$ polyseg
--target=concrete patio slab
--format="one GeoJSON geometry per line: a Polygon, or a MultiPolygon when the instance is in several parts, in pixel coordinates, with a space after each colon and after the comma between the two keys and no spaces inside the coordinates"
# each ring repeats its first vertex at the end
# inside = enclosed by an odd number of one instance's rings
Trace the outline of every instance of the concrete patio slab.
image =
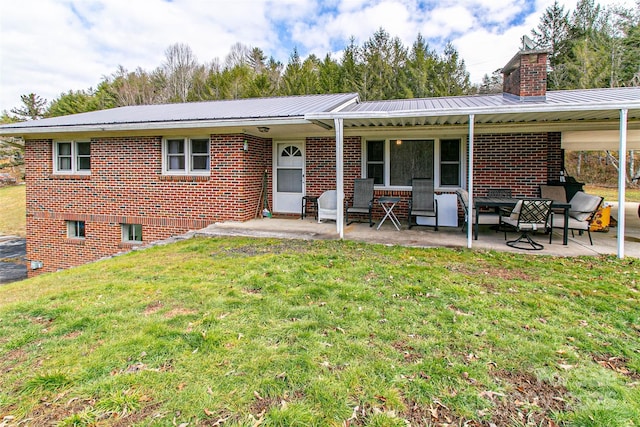
{"type": "MultiPolygon", "coordinates": [[[[473,250],[494,250],[507,252],[559,256],[584,256],[617,255],[617,228],[611,227],[608,232],[592,232],[593,246],[589,244],[588,235],[569,234],[568,245],[562,245],[562,230],[554,230],[553,242],[549,244],[549,235],[535,235],[535,240],[543,244],[545,249],[538,251],[528,251],[511,248],[505,244],[504,234],[481,226],[478,240],[473,240],[472,244],[473,250]]],[[[216,236],[220,235],[303,239],[338,239],[334,221],[319,223],[311,218],[262,218],[244,222],[228,222],[218,223],[198,231],[195,235],[216,236]]],[[[364,223],[355,223],[345,227],[344,239],[373,243],[399,245],[418,247],[434,247],[467,248],[467,235],[458,227],[441,227],[436,231],[429,227],[415,227],[408,231],[406,221],[403,221],[401,230],[397,231],[390,222],[384,224],[379,230],[364,223]]],[[[640,258],[640,220],[637,213],[639,203],[626,203],[626,210],[625,256],[640,258]]],[[[617,217],[617,204],[612,204],[612,217],[617,217]]],[[[515,238],[515,233],[508,233],[509,238],[515,238]]]]}

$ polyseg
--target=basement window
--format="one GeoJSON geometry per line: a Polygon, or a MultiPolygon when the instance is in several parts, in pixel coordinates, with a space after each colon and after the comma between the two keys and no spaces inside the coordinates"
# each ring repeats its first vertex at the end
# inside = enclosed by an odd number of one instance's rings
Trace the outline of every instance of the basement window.
{"type": "Polygon", "coordinates": [[[90,174],[91,170],[91,143],[86,141],[60,141],[53,144],[53,169],[55,174],[90,174]]]}
{"type": "Polygon", "coordinates": [[[85,239],[85,221],[67,221],[67,237],[75,239],[85,239]]]}
{"type": "Polygon", "coordinates": [[[142,242],[142,224],[122,224],[122,241],[126,243],[138,243],[142,242]]]}
{"type": "Polygon", "coordinates": [[[178,138],[165,138],[162,145],[163,173],[167,175],[208,175],[210,170],[210,147],[209,138],[193,138],[182,137],[178,138]]]}

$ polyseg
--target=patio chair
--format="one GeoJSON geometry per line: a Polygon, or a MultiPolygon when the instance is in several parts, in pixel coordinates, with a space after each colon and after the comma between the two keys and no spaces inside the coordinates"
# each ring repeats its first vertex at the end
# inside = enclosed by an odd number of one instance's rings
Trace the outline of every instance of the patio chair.
{"type": "MultiPolygon", "coordinates": [[[[593,243],[590,231],[591,225],[604,199],[602,197],[588,194],[578,190],[569,202],[571,206],[569,210],[568,227],[572,232],[574,238],[574,230],[578,230],[581,236],[585,230],[587,232],[591,246],[593,243]]],[[[564,228],[564,214],[554,213],[551,220],[552,228],[564,228]]]]}
{"type": "Polygon", "coordinates": [[[434,191],[434,183],[432,178],[412,178],[412,193],[408,207],[408,228],[410,229],[415,225],[423,225],[421,224],[417,224],[417,217],[435,217],[435,223],[434,230],[438,231],[438,206],[434,191]],[[416,218],[416,223],[413,222],[412,218],[416,218]]]}
{"type": "Polygon", "coordinates": [[[318,223],[321,223],[323,219],[337,220],[337,190],[329,190],[322,193],[318,198],[318,223]]]}
{"type": "MultiPolygon", "coordinates": [[[[457,196],[462,208],[464,216],[464,223],[462,229],[463,233],[469,224],[475,224],[475,207],[469,214],[469,200],[468,191],[464,189],[457,189],[456,192],[457,196]]],[[[481,211],[478,216],[478,223],[481,225],[500,225],[500,215],[494,211],[481,211]]]]}
{"type": "Polygon", "coordinates": [[[345,208],[346,216],[345,218],[348,225],[355,221],[349,221],[349,214],[368,215],[369,225],[371,228],[374,224],[372,218],[372,213],[374,198],[374,178],[368,178],[366,179],[355,179],[354,184],[354,193],[352,197],[345,201],[346,209],[345,208]]]}
{"type": "Polygon", "coordinates": [[[549,199],[562,203],[566,203],[567,201],[566,195],[566,191],[565,187],[556,185],[539,185],[541,198],[549,199]]]}
{"type": "MultiPolygon", "coordinates": [[[[536,242],[531,238],[530,234],[537,231],[549,232],[551,227],[550,218],[552,200],[546,199],[526,199],[519,200],[509,216],[501,216],[501,228],[503,224],[512,227],[522,235],[515,240],[507,241],[506,244],[511,247],[527,250],[540,250],[544,248],[542,244],[536,242]]],[[[505,228],[505,241],[507,236],[507,232],[505,228]]]]}

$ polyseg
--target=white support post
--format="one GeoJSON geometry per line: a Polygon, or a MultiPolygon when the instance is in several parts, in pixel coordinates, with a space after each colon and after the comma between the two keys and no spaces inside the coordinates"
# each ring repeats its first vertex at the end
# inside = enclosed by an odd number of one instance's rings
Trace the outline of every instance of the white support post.
{"type": "Polygon", "coordinates": [[[467,229],[467,247],[472,249],[473,231],[473,208],[474,204],[473,197],[473,169],[474,147],[474,135],[475,115],[471,114],[469,116],[468,142],[469,146],[468,149],[469,153],[468,158],[468,198],[467,229]]]}
{"type": "Polygon", "coordinates": [[[618,233],[617,238],[617,255],[620,259],[624,258],[624,246],[625,224],[625,209],[626,175],[626,162],[627,140],[627,122],[628,110],[624,109],[620,109],[620,124],[619,147],[619,177],[618,188],[619,192],[618,205],[618,222],[617,229],[618,233]]]}
{"type": "Polygon", "coordinates": [[[336,222],[337,232],[339,235],[340,239],[344,238],[344,154],[343,119],[334,119],[336,138],[336,175],[337,209],[337,218],[336,222]]]}

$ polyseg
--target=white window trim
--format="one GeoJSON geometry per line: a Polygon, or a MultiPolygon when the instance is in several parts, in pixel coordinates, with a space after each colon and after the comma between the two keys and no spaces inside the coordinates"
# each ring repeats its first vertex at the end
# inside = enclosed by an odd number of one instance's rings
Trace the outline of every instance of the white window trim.
{"type": "Polygon", "coordinates": [[[140,224],[124,223],[122,225],[121,223],[122,241],[124,243],[142,243],[142,238],[143,240],[142,233],[142,227],[140,224]],[[128,238],[129,234],[129,229],[134,226],[138,226],[139,225],[140,227],[140,236],[136,236],[140,238],[140,240],[131,240],[128,238]]]}
{"type": "Polygon", "coordinates": [[[62,175],[91,175],[91,169],[78,170],[78,152],[77,145],[80,143],[86,143],[90,144],[90,153],[89,155],[90,163],[92,158],[91,149],[91,141],[85,140],[61,140],[53,142],[53,174],[62,175]],[[63,170],[59,169],[59,145],[64,143],[69,143],[71,146],[71,169],[67,170],[63,170]]]}
{"type": "Polygon", "coordinates": [[[162,141],[162,175],[181,176],[209,176],[211,169],[211,141],[209,136],[192,136],[190,137],[177,136],[173,137],[164,137],[162,141]],[[184,170],[173,170],[169,169],[168,154],[168,140],[179,140],[181,139],[185,142],[185,166],[184,170]],[[208,170],[200,170],[192,171],[192,140],[201,140],[205,138],[208,142],[208,170]]]}
{"type": "Polygon", "coordinates": [[[435,191],[448,191],[465,187],[466,177],[465,164],[466,166],[466,137],[457,135],[452,136],[434,137],[419,137],[415,136],[407,137],[372,137],[362,140],[361,151],[361,164],[362,178],[366,178],[367,170],[367,143],[369,140],[374,141],[385,141],[384,154],[384,185],[375,184],[375,189],[383,189],[405,191],[410,191],[412,186],[393,186],[388,184],[390,180],[390,144],[394,142],[398,139],[407,140],[434,140],[434,163],[433,167],[435,191]],[[460,139],[460,155],[459,186],[451,185],[441,185],[440,180],[441,151],[440,144],[440,140],[449,140],[452,139],[460,139]]]}

